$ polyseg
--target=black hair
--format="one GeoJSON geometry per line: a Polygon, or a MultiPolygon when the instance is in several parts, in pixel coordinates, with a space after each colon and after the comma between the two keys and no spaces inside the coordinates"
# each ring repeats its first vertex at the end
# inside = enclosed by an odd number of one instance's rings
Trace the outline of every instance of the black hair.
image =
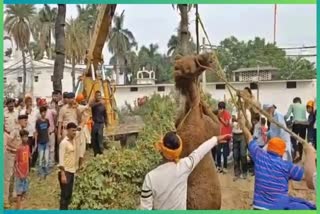
{"type": "Polygon", "coordinates": [[[226,106],[225,102],[222,101],[218,103],[218,109],[225,109],[226,107],[226,106]]]}
{"type": "Polygon", "coordinates": [[[97,94],[99,94],[97,93],[101,94],[101,92],[102,91],[98,90],[94,93],[97,94]]]}
{"type": "Polygon", "coordinates": [[[164,146],[172,150],[178,149],[180,147],[180,143],[179,139],[176,134],[175,132],[169,132],[164,136],[163,140],[164,146]]]}
{"type": "Polygon", "coordinates": [[[55,91],[52,92],[52,95],[56,95],[61,94],[59,92],[55,90],[55,91]]]}
{"type": "Polygon", "coordinates": [[[265,118],[261,118],[261,123],[262,125],[266,125],[266,119],[265,118]]]}
{"type": "Polygon", "coordinates": [[[28,115],[24,114],[25,115],[20,115],[18,116],[18,120],[28,119],[28,115]]]}
{"type": "Polygon", "coordinates": [[[27,130],[23,129],[21,131],[20,129],[19,135],[20,133],[20,137],[28,136],[27,137],[29,136],[29,132],[27,130]]]}
{"type": "Polygon", "coordinates": [[[12,103],[15,103],[15,100],[11,98],[8,98],[6,101],[6,105],[8,105],[12,103]]]}
{"type": "Polygon", "coordinates": [[[300,103],[301,105],[302,102],[300,97],[296,97],[293,99],[293,103],[300,103]]]}
{"type": "Polygon", "coordinates": [[[257,121],[260,121],[260,114],[256,113],[253,115],[253,119],[257,121]]]}
{"type": "Polygon", "coordinates": [[[252,92],[250,88],[248,87],[243,88],[248,91],[251,96],[252,94],[252,92]]]}
{"type": "Polygon", "coordinates": [[[77,125],[75,123],[71,122],[69,123],[68,123],[66,128],[69,129],[77,128],[77,125]]]}
{"type": "Polygon", "coordinates": [[[68,92],[64,92],[63,94],[63,98],[67,98],[68,94],[68,92]]]}
{"type": "Polygon", "coordinates": [[[39,109],[40,113],[47,111],[47,107],[45,106],[41,106],[39,109]]]}

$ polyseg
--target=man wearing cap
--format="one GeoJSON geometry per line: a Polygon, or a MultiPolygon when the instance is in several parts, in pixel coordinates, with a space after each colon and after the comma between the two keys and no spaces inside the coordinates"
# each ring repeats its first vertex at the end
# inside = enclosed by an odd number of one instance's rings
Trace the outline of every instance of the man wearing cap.
{"type": "MultiPolygon", "coordinates": [[[[28,116],[26,115],[19,115],[18,118],[18,124],[12,130],[7,138],[5,155],[4,160],[4,204],[5,208],[9,207],[10,182],[11,178],[13,177],[14,169],[14,165],[15,161],[16,153],[18,147],[21,143],[20,130],[25,129],[27,128],[28,122],[28,116]]],[[[15,192],[13,187],[13,196],[15,196],[15,192]]]]}
{"type": "MultiPolygon", "coordinates": [[[[282,139],[286,144],[286,150],[284,156],[283,155],[284,160],[291,161],[292,161],[292,148],[290,135],[284,129],[280,128],[273,123],[271,123],[270,126],[269,130],[267,134],[268,139],[275,138],[273,137],[278,137],[282,139]]],[[[284,116],[281,114],[276,110],[276,106],[272,104],[264,104],[263,107],[263,109],[269,113],[273,118],[273,120],[274,120],[279,123],[283,126],[286,127],[284,116]]]]}
{"type": "MultiPolygon", "coordinates": [[[[260,148],[256,140],[252,136],[250,132],[245,126],[244,117],[239,120],[244,133],[250,141],[248,149],[254,161],[255,179],[254,195],[253,204],[253,208],[257,210],[312,210],[317,209],[315,205],[303,199],[291,197],[288,193],[289,187],[289,180],[302,181],[304,177],[304,168],[287,161],[282,158],[286,151],[286,142],[282,139],[278,137],[272,137],[267,144],[267,151],[260,148]]],[[[310,160],[306,160],[305,166],[310,165],[310,160]]],[[[306,157],[310,154],[306,153],[306,157]]]]}
{"type": "Polygon", "coordinates": [[[66,95],[66,100],[65,98],[66,104],[61,109],[58,116],[58,141],[60,142],[66,135],[66,127],[68,123],[72,122],[78,125],[80,121],[80,112],[77,106],[76,104],[75,106],[75,94],[72,92],[71,92],[66,95]]]}

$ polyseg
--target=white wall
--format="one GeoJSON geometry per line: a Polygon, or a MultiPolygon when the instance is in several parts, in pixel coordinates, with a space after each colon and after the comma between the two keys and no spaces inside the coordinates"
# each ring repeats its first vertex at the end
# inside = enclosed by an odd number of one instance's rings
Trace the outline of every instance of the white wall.
{"type": "MultiPolygon", "coordinates": [[[[260,102],[263,104],[271,102],[276,105],[279,111],[285,114],[294,97],[300,97],[305,104],[309,99],[314,99],[316,95],[316,80],[311,80],[307,81],[297,81],[297,87],[293,89],[286,88],[286,81],[276,81],[264,82],[260,83],[260,102]]],[[[171,93],[170,91],[174,90],[174,86],[169,84],[164,85],[144,86],[118,86],[115,94],[117,105],[120,109],[127,102],[132,105],[137,98],[145,96],[150,96],[154,93],[158,93],[162,95],[171,93]],[[165,86],[165,92],[157,92],[159,86],[165,86]],[[129,87],[138,87],[138,91],[131,92],[129,87]]],[[[230,98],[228,90],[216,90],[216,83],[208,83],[206,88],[206,92],[211,94],[214,99],[220,100],[224,100],[225,95],[227,100],[230,98]]],[[[248,83],[241,83],[232,83],[233,86],[238,89],[242,89],[251,85],[248,83]]],[[[254,95],[257,97],[257,90],[252,90],[254,95]]]]}

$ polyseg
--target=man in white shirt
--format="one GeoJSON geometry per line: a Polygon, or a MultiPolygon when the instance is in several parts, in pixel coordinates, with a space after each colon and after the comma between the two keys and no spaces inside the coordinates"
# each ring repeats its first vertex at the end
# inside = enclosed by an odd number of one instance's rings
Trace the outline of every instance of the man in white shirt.
{"type": "Polygon", "coordinates": [[[218,141],[231,139],[231,135],[228,135],[213,137],[202,144],[187,157],[180,160],[179,159],[182,149],[183,144],[180,137],[175,132],[168,132],[165,136],[162,141],[157,144],[157,148],[161,153],[165,161],[165,163],[159,166],[147,174],[144,181],[141,192],[140,204],[140,208],[144,210],[186,210],[187,196],[187,185],[188,177],[202,159],[212,148],[218,144],[218,141]]]}

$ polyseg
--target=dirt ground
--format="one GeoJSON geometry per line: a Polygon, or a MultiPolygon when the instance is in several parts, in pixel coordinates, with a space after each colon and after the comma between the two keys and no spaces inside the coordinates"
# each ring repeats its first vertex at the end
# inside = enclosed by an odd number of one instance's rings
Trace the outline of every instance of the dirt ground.
{"type": "MultiPolygon", "coordinates": [[[[59,187],[57,174],[57,170],[55,170],[44,180],[40,180],[40,179],[35,172],[31,172],[30,180],[29,193],[26,199],[22,205],[24,209],[41,209],[45,210],[48,209],[58,209],[59,205],[59,187]]],[[[252,200],[253,196],[254,184],[254,177],[250,176],[245,180],[241,179],[233,182],[233,171],[230,167],[227,174],[220,174],[220,181],[222,188],[222,209],[227,210],[233,210],[231,209],[240,210],[251,209],[252,200]]],[[[304,198],[314,202],[316,201],[315,192],[307,189],[304,181],[300,182],[292,182],[290,185],[290,194],[293,196],[304,198]]]]}

